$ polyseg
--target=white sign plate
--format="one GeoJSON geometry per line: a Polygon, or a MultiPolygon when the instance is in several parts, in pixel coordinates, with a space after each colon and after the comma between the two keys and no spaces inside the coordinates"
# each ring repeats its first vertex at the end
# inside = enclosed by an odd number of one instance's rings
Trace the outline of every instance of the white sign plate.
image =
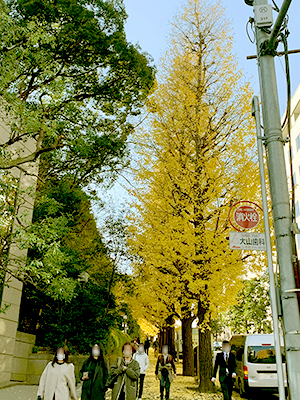
{"type": "Polygon", "coordinates": [[[235,250],[249,250],[266,251],[266,247],[265,234],[263,233],[258,233],[236,232],[230,232],[230,249],[235,250]]]}

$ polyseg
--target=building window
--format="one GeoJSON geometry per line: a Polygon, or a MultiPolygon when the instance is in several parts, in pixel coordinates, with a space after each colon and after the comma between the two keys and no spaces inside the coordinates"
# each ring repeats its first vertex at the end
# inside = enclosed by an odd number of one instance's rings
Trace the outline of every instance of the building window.
{"type": "Polygon", "coordinates": [[[299,151],[300,147],[300,135],[299,133],[296,139],[296,143],[297,151],[299,151]]]}

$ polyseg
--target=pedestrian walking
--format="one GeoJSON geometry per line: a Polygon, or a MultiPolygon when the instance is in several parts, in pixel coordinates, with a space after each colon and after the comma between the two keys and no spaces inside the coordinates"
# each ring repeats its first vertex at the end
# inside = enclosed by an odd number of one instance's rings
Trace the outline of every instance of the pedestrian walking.
{"type": "Polygon", "coordinates": [[[149,366],[149,358],[145,351],[144,345],[140,343],[138,351],[133,355],[133,359],[137,361],[139,363],[140,369],[140,375],[138,383],[138,399],[140,400],[142,399],[143,389],[145,377],[146,372],[149,366]]]}
{"type": "Polygon", "coordinates": [[[131,340],[131,345],[133,349],[133,353],[137,352],[139,348],[140,340],[137,338],[133,338],[132,342],[131,340]]]}
{"type": "Polygon", "coordinates": [[[82,392],[81,400],[105,400],[106,384],[108,376],[108,373],[104,358],[104,354],[99,345],[100,344],[95,344],[91,349],[90,356],[83,364],[79,374],[81,381],[83,381],[82,392]]]}
{"type": "Polygon", "coordinates": [[[110,375],[107,384],[108,387],[112,388],[112,400],[136,400],[137,396],[137,387],[138,381],[140,374],[140,367],[138,362],[133,359],[133,349],[131,343],[125,343],[122,349],[123,353],[123,357],[119,357],[116,361],[111,368],[110,375]]]}
{"type": "Polygon", "coordinates": [[[148,356],[149,352],[149,351],[151,344],[151,340],[150,342],[149,338],[147,338],[144,345],[145,352],[148,356]]]}
{"type": "Polygon", "coordinates": [[[40,379],[40,381],[37,395],[39,400],[65,400],[70,398],[70,396],[72,400],[77,400],[76,390],[74,369],[74,365],[68,362],[68,354],[63,347],[59,347],[56,352],[53,361],[49,363],[44,370],[40,379]]]}
{"type": "Polygon", "coordinates": [[[164,345],[162,348],[162,355],[158,356],[155,373],[156,375],[156,379],[159,379],[160,383],[160,396],[161,400],[164,400],[164,393],[165,391],[165,400],[169,400],[170,394],[170,387],[174,377],[176,378],[176,367],[173,358],[169,353],[168,345],[164,345]],[[173,375],[174,372],[174,376],[173,375]]]}
{"type": "Polygon", "coordinates": [[[216,357],[214,369],[214,375],[211,382],[215,383],[218,370],[219,370],[219,379],[221,386],[222,392],[225,400],[232,400],[232,393],[234,380],[236,377],[236,367],[237,367],[235,355],[231,351],[231,347],[229,341],[223,341],[222,346],[222,353],[218,353],[216,357]]]}
{"type": "Polygon", "coordinates": [[[153,344],[154,352],[154,356],[157,357],[159,352],[159,344],[157,339],[156,339],[153,344]]]}

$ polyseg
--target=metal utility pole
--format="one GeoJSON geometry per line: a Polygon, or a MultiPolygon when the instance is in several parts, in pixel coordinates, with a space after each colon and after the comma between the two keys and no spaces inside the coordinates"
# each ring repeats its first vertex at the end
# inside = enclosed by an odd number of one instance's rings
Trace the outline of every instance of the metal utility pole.
{"type": "Polygon", "coordinates": [[[262,201],[264,218],[264,222],[266,241],[266,246],[268,269],[269,273],[270,295],[274,332],[274,336],[277,371],[278,380],[279,398],[281,400],[285,400],[285,389],[283,369],[282,360],[281,343],[278,314],[276,295],[276,291],[274,275],[272,250],[269,221],[269,217],[267,197],[265,177],[263,150],[260,109],[258,96],[253,96],[252,111],[256,121],[257,141],[259,163],[261,187],[262,201]]]}
{"type": "Polygon", "coordinates": [[[244,0],[249,5],[253,5],[255,9],[255,25],[257,48],[259,74],[262,103],[263,118],[268,167],[275,234],[275,238],[280,275],[282,311],[289,385],[291,400],[299,400],[300,388],[300,320],[293,265],[292,219],[284,154],[284,146],[282,134],[276,77],[274,58],[276,54],[277,36],[281,26],[292,0],[285,0],[278,15],[277,20],[271,33],[267,28],[258,23],[257,15],[270,8],[267,0],[244,0]]]}

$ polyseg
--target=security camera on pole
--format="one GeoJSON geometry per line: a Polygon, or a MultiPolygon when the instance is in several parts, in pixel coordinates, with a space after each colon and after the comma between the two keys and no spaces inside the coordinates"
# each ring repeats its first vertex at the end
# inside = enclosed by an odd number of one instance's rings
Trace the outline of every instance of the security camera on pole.
{"type": "Polygon", "coordinates": [[[300,390],[300,320],[293,265],[292,219],[285,161],[284,156],[284,143],[282,134],[274,59],[278,43],[278,36],[287,12],[292,0],[284,0],[277,19],[272,29],[272,12],[270,13],[270,6],[266,0],[244,0],[249,5],[254,6],[254,11],[260,86],[261,92],[265,142],[267,153],[268,169],[276,242],[277,255],[280,270],[281,296],[288,376],[290,395],[291,400],[299,400],[300,390]]]}

